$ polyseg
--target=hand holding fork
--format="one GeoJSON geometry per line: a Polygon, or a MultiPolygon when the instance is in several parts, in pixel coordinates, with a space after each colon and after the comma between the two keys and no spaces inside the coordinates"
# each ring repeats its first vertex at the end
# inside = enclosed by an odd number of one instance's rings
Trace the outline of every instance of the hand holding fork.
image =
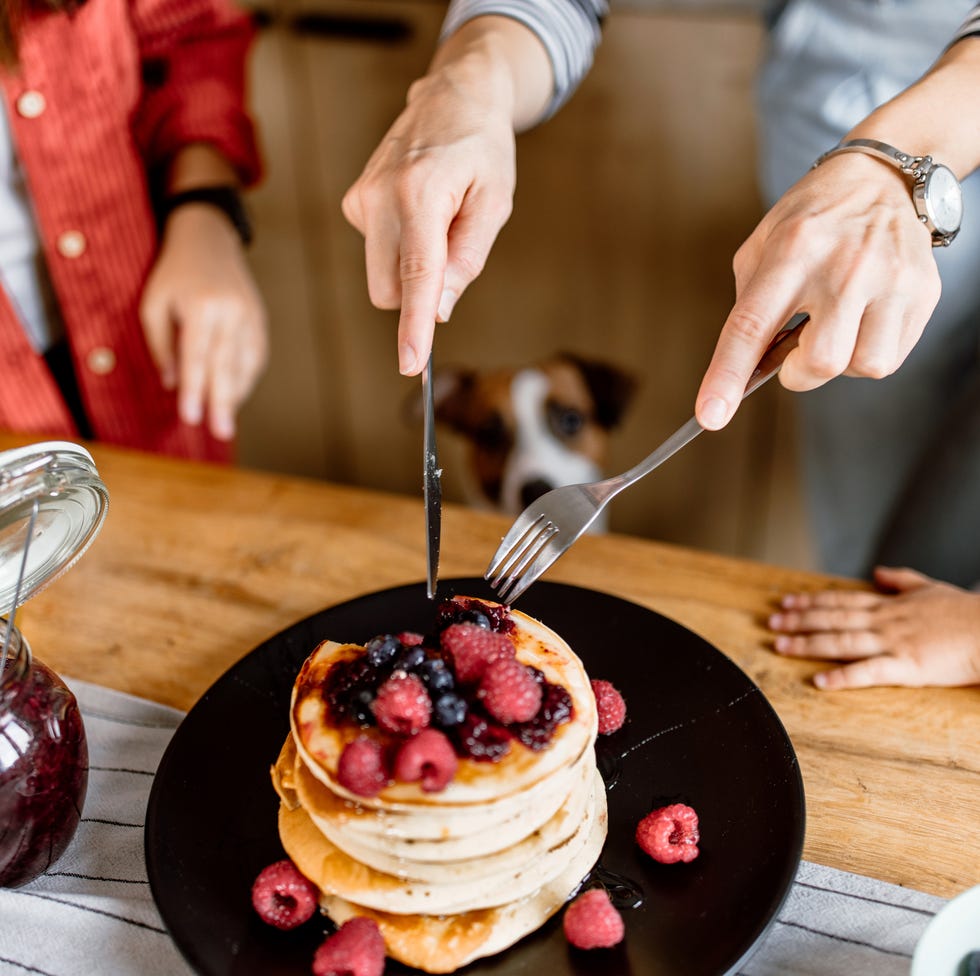
{"type": "MultiPolygon", "coordinates": [[[[541,496],[521,513],[502,540],[484,576],[503,602],[512,603],[554,563],[587,529],[614,496],[649,473],[701,433],[703,429],[695,418],[691,418],[646,458],[622,474],[598,482],[557,487],[541,496]]],[[[804,316],[794,320],[775,337],[748,382],[742,400],[778,373],[789,352],[797,346],[800,332],[810,317],[804,316]]]]}

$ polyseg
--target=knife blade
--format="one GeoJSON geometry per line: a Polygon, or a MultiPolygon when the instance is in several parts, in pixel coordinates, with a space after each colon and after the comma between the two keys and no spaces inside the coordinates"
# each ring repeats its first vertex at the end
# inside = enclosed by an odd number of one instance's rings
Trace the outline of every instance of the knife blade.
{"type": "Polygon", "coordinates": [[[435,432],[434,401],[431,379],[432,355],[430,351],[428,362],[422,373],[423,401],[424,407],[423,462],[423,490],[427,538],[427,595],[430,600],[435,598],[438,576],[441,530],[441,470],[438,466],[438,457],[435,432]]]}

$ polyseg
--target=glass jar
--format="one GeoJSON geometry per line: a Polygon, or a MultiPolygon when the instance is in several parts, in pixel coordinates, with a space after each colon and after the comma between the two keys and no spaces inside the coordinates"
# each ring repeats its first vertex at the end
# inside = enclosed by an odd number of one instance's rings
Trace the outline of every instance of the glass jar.
{"type": "Polygon", "coordinates": [[[67,847],[79,823],[87,786],[88,756],[84,725],[74,694],[52,670],[33,656],[29,642],[13,623],[16,608],[67,570],[90,545],[105,519],[109,495],[90,454],[79,446],[66,442],[47,442],[0,453],[0,612],[8,615],[0,618],[0,887],[14,887],[27,883],[52,865],[67,847]]]}
{"type": "MultiPolygon", "coordinates": [[[[33,658],[28,642],[15,627],[11,632],[6,662],[0,675],[0,825],[0,887],[17,887],[37,877],[61,856],[73,836],[79,822],[87,788],[88,754],[83,721],[74,695],[51,669],[33,658]]],[[[0,633],[6,634],[7,620],[0,620],[0,633]]]]}

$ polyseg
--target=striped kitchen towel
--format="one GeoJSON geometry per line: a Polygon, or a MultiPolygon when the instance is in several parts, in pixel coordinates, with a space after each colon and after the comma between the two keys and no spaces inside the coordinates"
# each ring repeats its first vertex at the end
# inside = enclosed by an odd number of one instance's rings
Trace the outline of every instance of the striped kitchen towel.
{"type": "MultiPolygon", "coordinates": [[[[151,897],[143,856],[143,824],[152,777],[182,713],[172,709],[77,680],[67,679],[79,702],[86,726],[90,756],[89,786],[82,820],[70,847],[49,872],[19,890],[0,890],[0,974],[14,976],[187,976],[191,972],[168,935],[151,897]]],[[[758,949],[735,971],[742,976],[907,976],[914,948],[924,929],[946,900],[868,878],[804,862],[783,908],[758,949]]]]}

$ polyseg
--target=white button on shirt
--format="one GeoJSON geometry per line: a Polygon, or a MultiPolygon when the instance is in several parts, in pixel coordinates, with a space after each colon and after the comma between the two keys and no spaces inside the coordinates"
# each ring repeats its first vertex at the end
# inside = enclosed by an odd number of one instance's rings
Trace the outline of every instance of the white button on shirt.
{"type": "Polygon", "coordinates": [[[46,100],[44,96],[41,92],[34,90],[28,90],[21,94],[16,101],[16,107],[18,112],[22,117],[32,119],[39,117],[44,111],[46,107],[46,100]]]}
{"type": "Polygon", "coordinates": [[[77,258],[83,254],[87,245],[86,239],[83,233],[77,230],[71,230],[63,232],[57,239],[56,246],[57,250],[63,257],[71,259],[77,258]]]}
{"type": "Polygon", "coordinates": [[[97,375],[103,376],[112,372],[116,365],[117,359],[116,355],[112,349],[108,347],[96,347],[88,352],[86,359],[86,365],[91,372],[97,375]]]}

